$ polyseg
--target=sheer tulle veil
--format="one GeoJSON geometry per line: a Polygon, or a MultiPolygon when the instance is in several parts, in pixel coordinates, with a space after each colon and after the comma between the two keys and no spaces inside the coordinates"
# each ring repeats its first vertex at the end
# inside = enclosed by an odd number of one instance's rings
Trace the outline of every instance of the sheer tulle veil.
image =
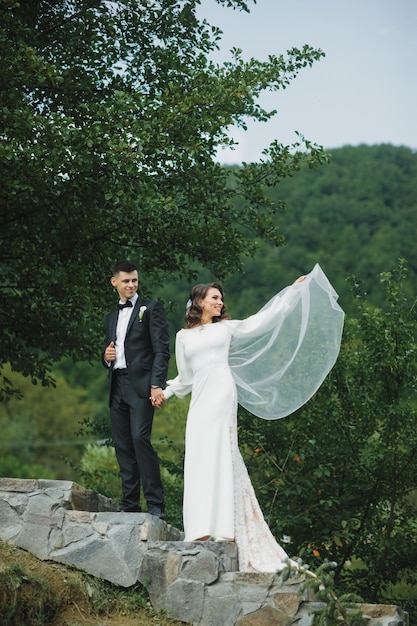
{"type": "Polygon", "coordinates": [[[239,403],[252,413],[264,419],[270,420],[282,418],[294,412],[309,400],[318,389],[336,361],[340,348],[344,319],[344,312],[337,303],[338,295],[317,263],[305,280],[285,288],[271,299],[259,312],[243,321],[230,321],[221,322],[234,325],[229,357],[229,363],[237,388],[239,403]]]}

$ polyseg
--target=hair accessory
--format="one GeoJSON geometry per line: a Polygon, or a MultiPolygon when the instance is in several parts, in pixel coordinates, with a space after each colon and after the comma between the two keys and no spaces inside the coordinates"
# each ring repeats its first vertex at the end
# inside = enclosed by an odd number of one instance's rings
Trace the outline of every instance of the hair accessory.
{"type": "Polygon", "coordinates": [[[191,299],[188,299],[187,303],[186,304],[186,310],[188,313],[188,311],[191,307],[192,303],[191,299]]]}

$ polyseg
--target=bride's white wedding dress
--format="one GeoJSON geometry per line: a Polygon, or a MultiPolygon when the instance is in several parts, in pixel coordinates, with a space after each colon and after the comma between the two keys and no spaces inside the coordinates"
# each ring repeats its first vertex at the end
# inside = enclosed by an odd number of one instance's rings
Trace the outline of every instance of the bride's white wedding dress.
{"type": "Polygon", "coordinates": [[[339,350],[343,323],[343,312],[336,303],[337,295],[317,264],[303,282],[292,285],[275,296],[261,311],[245,320],[224,320],[217,323],[180,330],[176,337],[176,357],[178,376],[168,382],[165,395],[182,397],[192,392],[186,427],[183,512],[185,540],[190,541],[207,536],[226,538],[235,541],[238,547],[240,571],[272,572],[283,570],[289,557],[271,534],[258,503],[238,446],[237,431],[237,402],[264,419],[275,419],[293,412],[313,395],[335,362],[339,350]]]}

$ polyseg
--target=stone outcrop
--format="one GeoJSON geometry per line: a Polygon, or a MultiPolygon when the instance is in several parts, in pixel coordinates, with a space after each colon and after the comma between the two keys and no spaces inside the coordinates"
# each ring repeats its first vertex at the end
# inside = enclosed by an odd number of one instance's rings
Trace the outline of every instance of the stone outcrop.
{"type": "MultiPolygon", "coordinates": [[[[314,612],[322,606],[309,598],[305,591],[300,594],[300,578],[289,579],[284,584],[276,574],[256,574],[239,572],[237,548],[233,542],[184,542],[182,532],[148,513],[120,513],[116,502],[70,481],[0,479],[0,539],[27,550],[42,560],[49,560],[72,566],[123,587],[129,587],[139,582],[147,588],[153,608],[163,610],[172,618],[199,626],[311,626],[314,612]]],[[[361,605],[370,626],[407,626],[407,615],[397,606],[375,605],[361,605]]]]}

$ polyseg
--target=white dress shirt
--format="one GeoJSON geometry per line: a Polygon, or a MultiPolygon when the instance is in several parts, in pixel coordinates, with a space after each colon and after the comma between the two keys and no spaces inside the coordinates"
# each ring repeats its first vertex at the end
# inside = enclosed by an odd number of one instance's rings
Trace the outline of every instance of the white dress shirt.
{"type": "Polygon", "coordinates": [[[127,367],[125,355],[125,348],[124,346],[127,329],[132,313],[139,294],[135,294],[130,300],[132,303],[132,307],[126,307],[119,310],[116,331],[116,340],[115,344],[116,352],[116,359],[114,363],[114,369],[123,369],[127,367]]]}

